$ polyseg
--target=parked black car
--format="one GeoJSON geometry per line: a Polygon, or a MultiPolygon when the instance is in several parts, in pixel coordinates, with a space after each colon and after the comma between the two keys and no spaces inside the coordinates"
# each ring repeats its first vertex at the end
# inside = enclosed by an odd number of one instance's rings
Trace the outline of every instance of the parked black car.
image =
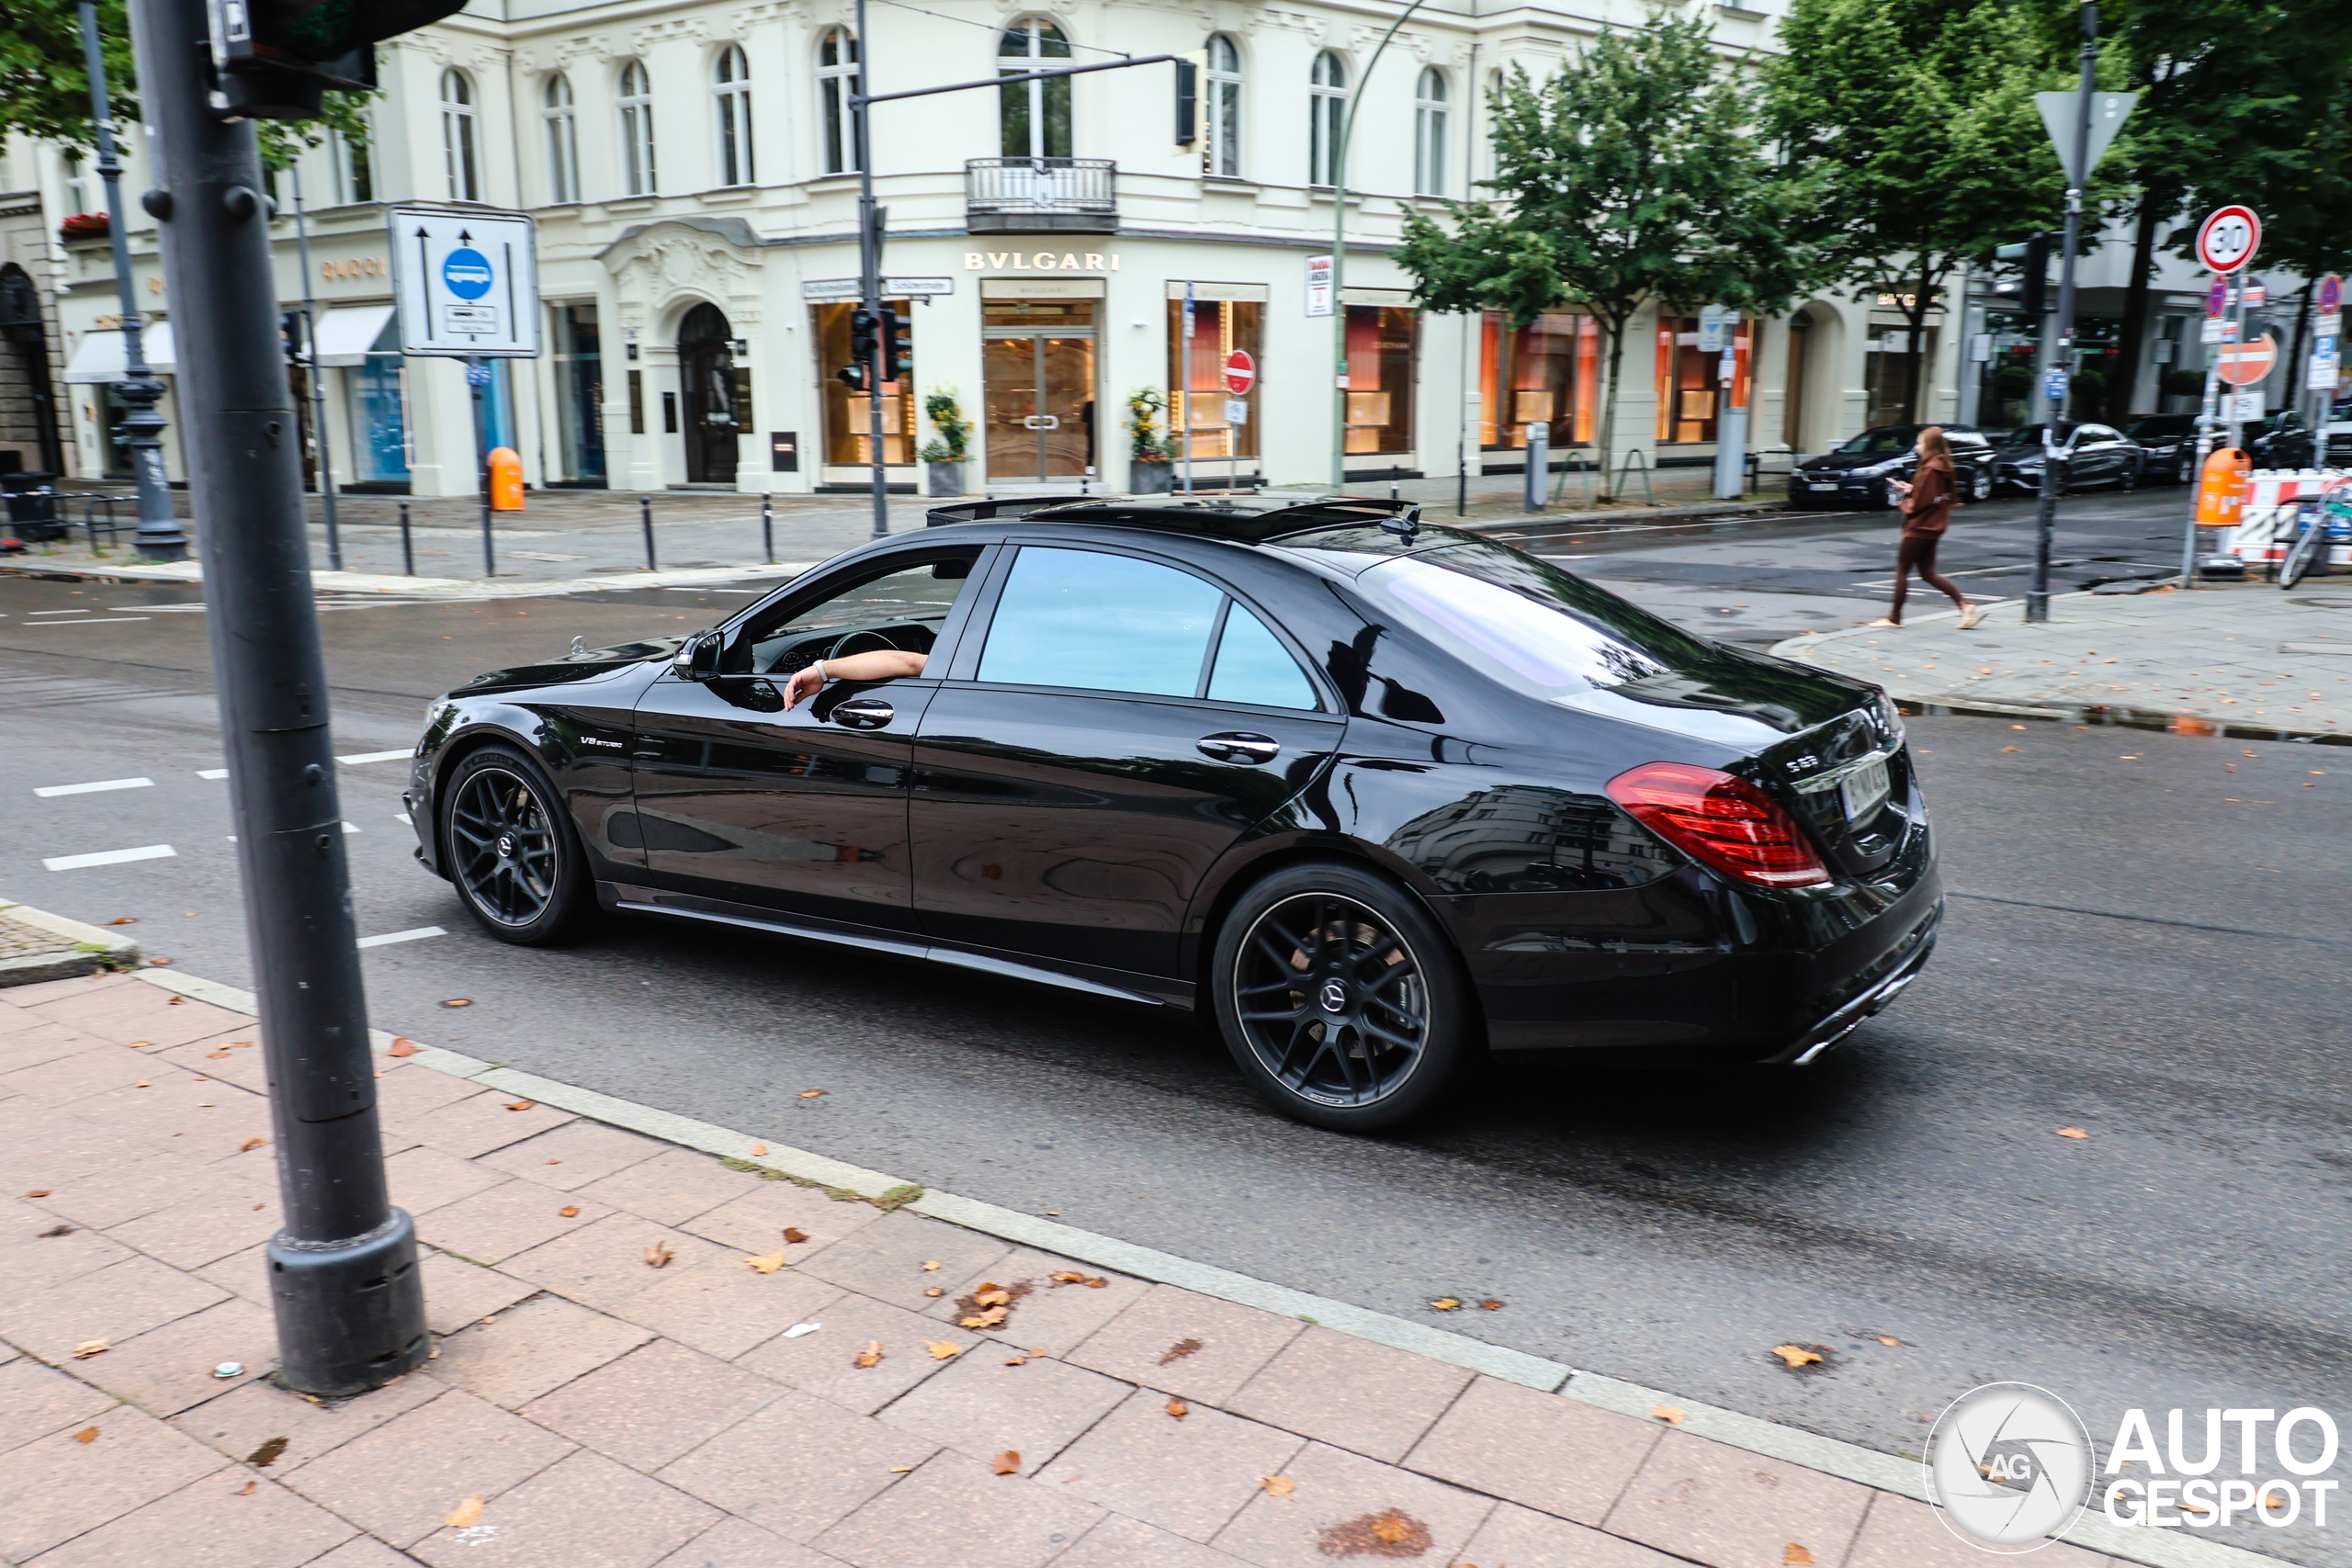
{"type": "Polygon", "coordinates": [[[2254,467],[2295,469],[2316,467],[2352,468],[2352,420],[2346,417],[2352,410],[2338,406],[2315,434],[2300,414],[2289,411],[2268,416],[2260,427],[2252,427],[2243,435],[2254,467]]]}
{"type": "Polygon", "coordinates": [[[2193,483],[2197,477],[2198,414],[2175,414],[2143,415],[2126,427],[2123,434],[2143,448],[2144,479],[2182,484],[2193,483]]]}
{"type": "MultiPolygon", "coordinates": [[[[1871,426],[1826,455],[1799,460],[1792,469],[1790,495],[1792,508],[1891,508],[1898,500],[1888,481],[1909,479],[1917,468],[1916,443],[1924,424],[1871,426]]],[[[1988,499],[1994,492],[1994,449],[1983,434],[1972,427],[1947,425],[1943,428],[1953,453],[1955,488],[1960,500],[1973,502],[1988,499]]]]}
{"type": "MultiPolygon", "coordinates": [[[[2114,485],[2126,490],[2137,487],[2148,464],[2146,454],[2140,445],[2116,429],[2103,424],[2062,423],[2055,426],[2061,492],[2114,485]]],[[[2043,424],[2031,424],[2005,434],[1996,449],[1996,478],[2002,489],[2031,492],[2040,491],[2045,455],[2043,424]]]]}
{"type": "Polygon", "coordinates": [[[1874,687],[1684,632],[1580,578],[1488,538],[1418,523],[1416,509],[1343,496],[1302,502],[1226,497],[971,502],[935,509],[933,528],[848,551],[707,632],[487,673],[432,705],[407,792],[424,861],[497,939],[555,942],[599,906],[918,958],[1152,1008],[1213,1014],[1243,1073],[1280,1110],[1329,1128],[1385,1127],[1426,1106],[1470,1056],[1636,1051],[1643,1059],[1808,1063],[1905,988],[1928,959],[1942,906],[1925,808],[1895,710],[1874,687]],[[831,686],[786,712],[783,688],[811,661],[889,648],[925,655],[919,676],[831,686]]]}

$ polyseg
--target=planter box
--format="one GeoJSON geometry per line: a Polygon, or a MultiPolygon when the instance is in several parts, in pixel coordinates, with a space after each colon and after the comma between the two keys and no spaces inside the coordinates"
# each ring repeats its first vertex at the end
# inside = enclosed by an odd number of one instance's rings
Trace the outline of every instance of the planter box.
{"type": "Polygon", "coordinates": [[[1136,495],[1166,494],[1172,491],[1174,463],[1168,460],[1152,461],[1134,460],[1129,465],[1129,491],[1136,495]]]}
{"type": "Polygon", "coordinates": [[[932,497],[959,497],[965,494],[964,462],[933,462],[926,463],[927,479],[927,494],[932,497]]]}

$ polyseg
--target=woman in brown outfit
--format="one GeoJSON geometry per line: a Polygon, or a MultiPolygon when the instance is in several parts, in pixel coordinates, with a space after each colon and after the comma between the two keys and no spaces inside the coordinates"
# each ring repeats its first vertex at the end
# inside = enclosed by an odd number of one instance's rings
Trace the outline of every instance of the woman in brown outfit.
{"type": "Polygon", "coordinates": [[[1913,482],[1889,481],[1898,495],[1904,522],[1889,615],[1871,624],[1888,627],[1900,626],[1909,575],[1915,567],[1925,582],[1950,596],[1961,611],[1960,630],[1973,627],[1982,616],[1982,609],[1966,599],[1957,585],[1935,569],[1937,546],[1948,527],[1954,500],[1953,462],[1950,446],[1940,426],[1922,429],[1916,446],[1919,457],[1913,482]]]}

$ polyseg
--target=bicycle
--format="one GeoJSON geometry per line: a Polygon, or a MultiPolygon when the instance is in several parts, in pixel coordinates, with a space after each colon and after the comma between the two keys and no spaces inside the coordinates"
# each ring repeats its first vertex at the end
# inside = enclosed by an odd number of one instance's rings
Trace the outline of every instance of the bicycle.
{"type": "Polygon", "coordinates": [[[2296,504],[2295,530],[2278,568],[2278,581],[2282,589],[2290,590],[2298,586],[2315,566],[2324,570],[2331,544],[2337,536],[2352,536],[2352,491],[2346,491],[2346,482],[2338,479],[2316,496],[2299,499],[2296,504]]]}

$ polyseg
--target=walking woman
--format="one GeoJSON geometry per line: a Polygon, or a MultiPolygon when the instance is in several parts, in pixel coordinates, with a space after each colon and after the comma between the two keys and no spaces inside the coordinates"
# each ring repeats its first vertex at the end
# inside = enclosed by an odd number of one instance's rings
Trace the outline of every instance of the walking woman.
{"type": "Polygon", "coordinates": [[[1914,568],[1928,584],[1951,597],[1961,612],[1960,629],[1973,628],[1982,616],[1982,607],[1969,602],[1955,583],[1936,570],[1937,546],[1949,525],[1955,494],[1951,450],[1941,427],[1928,426],[1919,433],[1917,448],[1918,459],[1913,482],[1889,481],[1899,497],[1904,525],[1899,546],[1889,615],[1870,624],[1876,626],[1900,626],[1909,577],[1914,568]]]}

